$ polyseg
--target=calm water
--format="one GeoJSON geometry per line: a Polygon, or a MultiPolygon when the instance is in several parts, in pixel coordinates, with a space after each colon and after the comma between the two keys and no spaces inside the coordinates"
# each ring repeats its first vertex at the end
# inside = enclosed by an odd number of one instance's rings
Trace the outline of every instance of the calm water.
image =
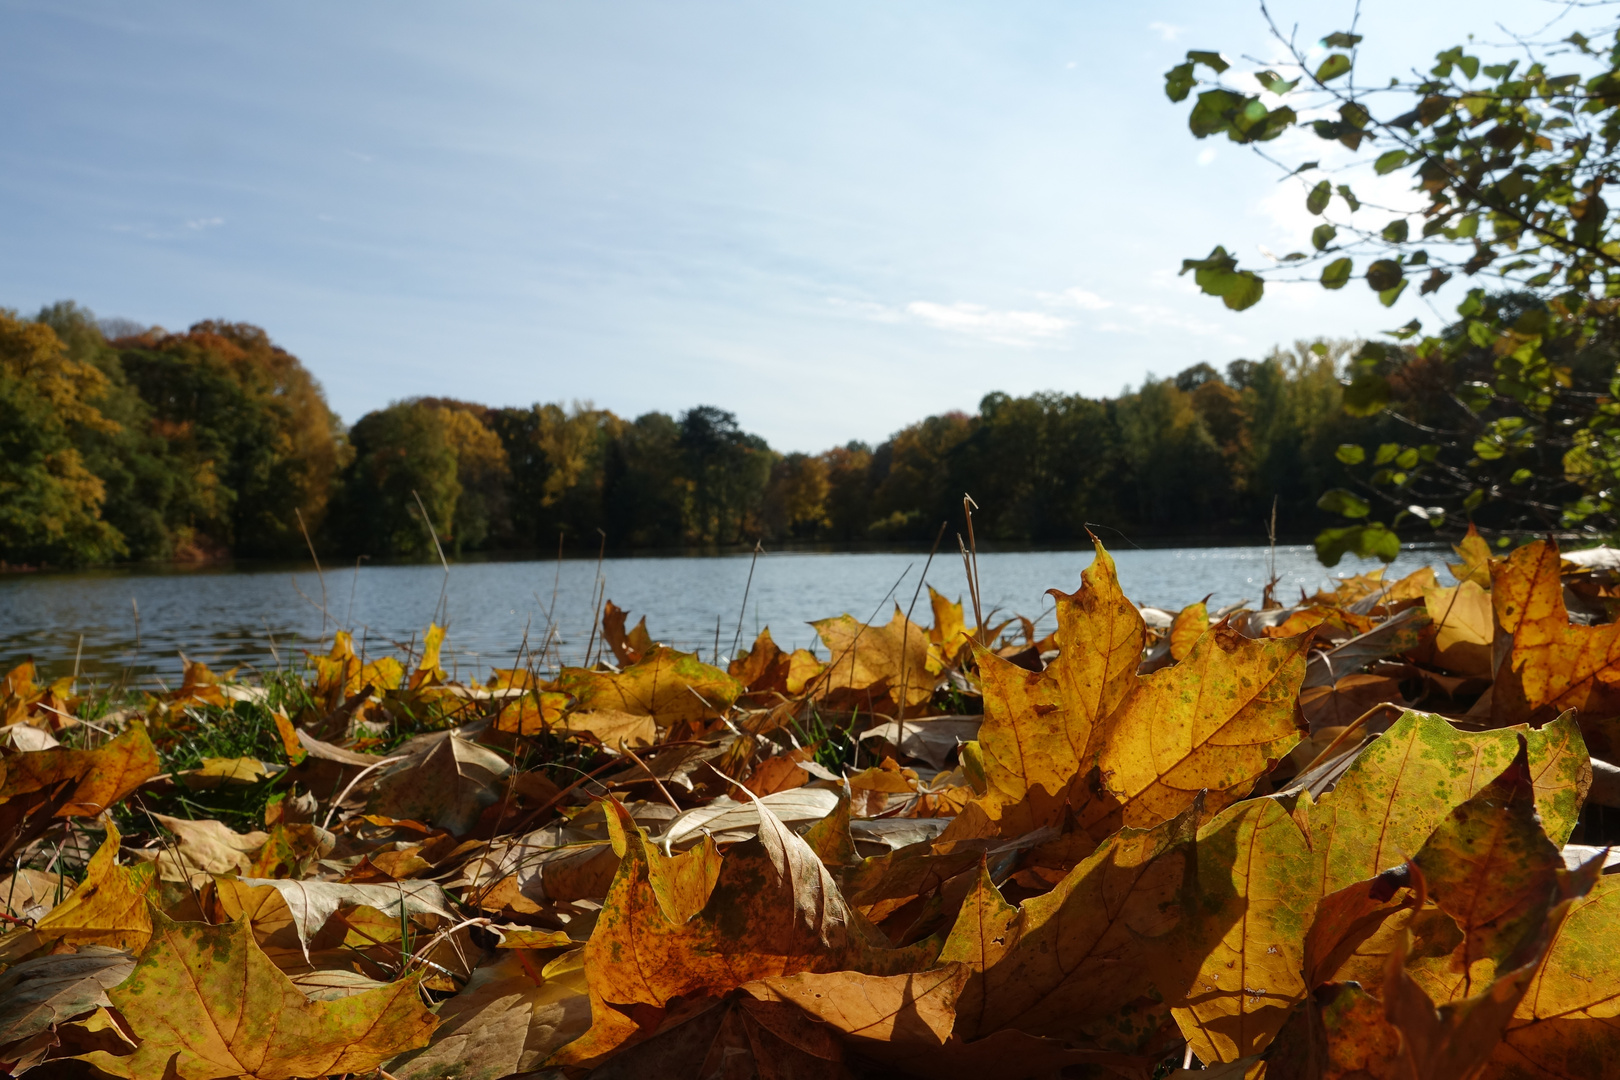
{"type": "MultiPolygon", "coordinates": [[[[438,565],[385,566],[327,570],[324,617],[321,581],[312,570],[105,571],[0,577],[0,670],[31,656],[53,675],[70,673],[82,641],[81,670],[104,679],[130,673],[170,679],[180,670],[180,652],[217,666],[248,665],[262,669],[295,662],[339,626],[351,628],[371,654],[419,639],[443,597],[450,623],[446,668],[486,670],[511,664],[526,635],[537,653],[551,624],[556,627],[558,653],[576,663],[590,637],[597,566],[595,560],[478,562],[451,566],[447,580],[438,565]]],[[[712,657],[719,625],[719,653],[729,657],[741,613],[743,649],[766,624],[782,647],[811,646],[816,640],[806,621],[845,613],[887,621],[893,600],[908,606],[926,560],[925,553],[766,553],[759,558],[745,612],[741,610],[750,556],[616,558],[602,564],[607,598],[646,620],[654,639],[712,657]]],[[[1212,592],[1211,607],[1259,598],[1267,575],[1267,548],[1222,547],[1115,551],[1122,583],[1131,599],[1175,610],[1212,592]]],[[[1089,550],[985,553],[978,559],[985,607],[1038,616],[1043,630],[1053,625],[1047,588],[1076,589],[1092,556],[1089,550]]],[[[1318,565],[1309,546],[1284,546],[1275,552],[1283,600],[1377,565],[1348,559],[1330,571],[1318,565]]],[[[952,598],[966,595],[960,556],[936,556],[927,583],[952,598]]],[[[1390,570],[1395,577],[1427,564],[1443,571],[1444,551],[1406,550],[1390,570]]],[[[914,618],[929,623],[927,595],[923,595],[914,618]]]]}

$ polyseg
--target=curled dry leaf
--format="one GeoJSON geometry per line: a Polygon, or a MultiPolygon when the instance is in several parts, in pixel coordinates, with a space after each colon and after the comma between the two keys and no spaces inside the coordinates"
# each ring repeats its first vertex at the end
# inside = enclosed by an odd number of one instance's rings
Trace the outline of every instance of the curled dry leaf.
{"type": "Polygon", "coordinates": [[[27,797],[63,783],[73,783],[72,794],[56,813],[57,817],[93,817],[111,807],[161,770],[158,756],[143,724],[135,723],[113,739],[96,749],[84,750],[59,747],[7,756],[0,763],[0,812],[27,797]]]}
{"type": "Polygon", "coordinates": [[[1209,629],[1210,624],[1206,605],[1203,600],[1182,609],[1175,617],[1169,633],[1169,645],[1171,658],[1179,662],[1188,656],[1197,640],[1209,629]]]}
{"type": "Polygon", "coordinates": [[[116,947],[138,951],[146,945],[151,933],[150,899],[155,889],[156,869],[150,865],[120,866],[117,861],[120,837],[117,828],[109,824],[106,838],[87,866],[84,881],[48,913],[31,932],[40,939],[74,946],[88,944],[116,947]]]}
{"type": "Polygon", "coordinates": [[[459,1080],[497,1080],[536,1069],[552,1052],[581,1035],[590,1026],[590,1007],[578,954],[548,963],[540,969],[516,956],[505,956],[479,966],[463,989],[439,1008],[439,1024],[428,1047],[390,1063],[389,1072],[401,1080],[439,1080],[450,1075],[459,1080]]]}
{"type": "Polygon", "coordinates": [[[957,999],[970,974],[964,964],[951,963],[930,971],[892,976],[874,976],[856,972],[802,973],[790,976],[769,978],[742,985],[741,990],[759,1000],[789,1002],[820,1021],[851,1037],[891,1044],[900,1052],[913,1052],[919,1048],[942,1046],[953,1031],[957,999]]]}
{"type": "Polygon", "coordinates": [[[1506,680],[1500,677],[1491,700],[1491,716],[1500,723],[1520,722],[1538,713],[1575,709],[1594,716],[1620,712],[1620,623],[1578,627],[1570,622],[1564,601],[1558,546],[1548,541],[1537,541],[1520,548],[1492,568],[1492,595],[1497,625],[1513,639],[1506,680]]]}
{"type": "Polygon", "coordinates": [[[154,813],[153,818],[176,837],[173,844],[159,849],[155,859],[161,880],[187,882],[217,874],[249,872],[254,857],[270,837],[265,831],[239,834],[217,820],[196,821],[154,813]]]}
{"type": "Polygon", "coordinates": [[[903,681],[906,688],[906,706],[915,706],[930,699],[941,667],[930,658],[928,636],[922,627],[910,622],[896,604],[890,623],[880,626],[863,625],[848,614],[811,623],[829,653],[830,665],[817,680],[817,694],[824,697],[837,691],[881,691],[897,703],[903,681]]]}
{"type": "MultiPolygon", "coordinates": [[[[243,913],[262,911],[270,893],[279,897],[299,941],[307,952],[309,944],[331,916],[341,908],[362,905],[376,909],[397,922],[402,912],[406,916],[430,915],[449,921],[456,921],[448,910],[445,895],[436,883],[424,881],[402,881],[389,885],[357,884],[311,880],[227,878],[218,881],[218,890],[228,918],[234,918],[243,913]]],[[[255,917],[256,922],[266,921],[265,915],[255,917]]],[[[273,914],[269,920],[280,921],[273,914]]]]}
{"type": "Polygon", "coordinates": [[[577,668],[564,668],[558,681],[562,690],[576,698],[582,712],[605,710],[653,717],[661,729],[683,720],[697,720],[717,715],[738,699],[744,687],[736,679],[690,655],[659,645],[638,662],[616,674],[577,668]]]}
{"type": "Polygon", "coordinates": [[[410,757],[384,770],[377,781],[368,805],[369,812],[399,819],[420,821],[462,836],[472,830],[484,809],[501,799],[501,779],[511,773],[511,764],[494,752],[452,733],[444,735],[422,755],[410,757]]]}
{"type": "MultiPolygon", "coordinates": [[[[123,981],[135,967],[134,957],[123,950],[102,946],[88,945],[71,954],[48,955],[20,963],[0,973],[0,1048],[29,1037],[111,1003],[105,992],[123,981]]],[[[0,1049],[0,1061],[6,1058],[5,1050],[0,1049]]]]}

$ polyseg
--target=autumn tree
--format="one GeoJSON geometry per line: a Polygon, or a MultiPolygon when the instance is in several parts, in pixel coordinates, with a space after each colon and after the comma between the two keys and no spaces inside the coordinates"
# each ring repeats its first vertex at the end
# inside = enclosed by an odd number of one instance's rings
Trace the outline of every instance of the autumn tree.
{"type": "Polygon", "coordinates": [[[112,424],[78,428],[74,441],[87,467],[104,486],[100,517],[120,533],[124,547],[123,555],[133,559],[157,559],[174,557],[177,535],[187,527],[183,510],[189,497],[190,481],[163,437],[153,429],[151,410],[124,373],[118,350],[109,345],[100,321],[87,309],[68,300],[44,306],[33,319],[51,328],[62,342],[70,359],[97,368],[107,383],[96,406],[112,424]]]}
{"type": "Polygon", "coordinates": [[[119,532],[100,518],[99,511],[105,497],[104,485],[89,469],[74,442],[86,432],[114,432],[117,426],[96,408],[107,387],[106,379],[93,365],[70,358],[60,339],[47,325],[19,320],[13,313],[0,311],[0,563],[49,563],[72,564],[103,561],[126,553],[119,532]]]}
{"type": "Polygon", "coordinates": [[[456,457],[460,494],[456,501],[449,541],[455,551],[475,550],[496,544],[511,544],[512,529],[509,511],[510,469],[506,451],[501,441],[484,421],[491,410],[465,402],[442,399],[422,399],[422,405],[439,409],[445,424],[446,438],[456,457]]]}
{"type": "Polygon", "coordinates": [[[827,506],[830,489],[828,464],[823,458],[802,453],[790,453],[780,458],[773,464],[769,481],[764,497],[763,526],[770,534],[779,538],[811,538],[829,525],[827,506]]]}
{"type": "Polygon", "coordinates": [[[274,344],[264,330],[248,324],[204,321],[177,335],[157,330],[115,341],[122,373],[150,410],[150,431],[164,440],[169,454],[186,475],[174,525],[194,531],[197,544],[232,550],[243,555],[291,554],[305,547],[299,517],[313,530],[321,523],[342,457],[335,416],[328,409],[321,388],[296,357],[274,344]]]}
{"type": "Polygon", "coordinates": [[[826,535],[833,539],[846,542],[864,537],[871,520],[870,509],[874,482],[872,474],[873,453],[871,447],[859,441],[851,441],[845,445],[827,450],[820,455],[827,468],[828,490],[826,507],[827,525],[826,535]]]}
{"type": "Polygon", "coordinates": [[[1620,475],[1620,391],[1616,358],[1620,256],[1603,190],[1620,166],[1620,40],[1613,23],[1553,41],[1525,38],[1501,50],[1459,45],[1440,51],[1427,71],[1383,85],[1357,82],[1363,39],[1355,27],[1323,37],[1324,59],[1308,59],[1306,46],[1273,26],[1278,62],[1239,72],[1219,53],[1195,50],[1166,74],[1166,94],[1179,103],[1197,91],[1188,125],[1197,139],[1225,136],[1268,157],[1265,146],[1292,129],[1306,128],[1326,144],[1317,160],[1274,162],[1301,187],[1305,208],[1320,219],[1308,251],[1291,252],[1260,268],[1243,267],[1223,246],[1183,264],[1204,291],[1240,311],[1262,300],[1268,281],[1310,281],[1335,291],[1359,280],[1389,307],[1416,281],[1419,295],[1437,294],[1455,280],[1467,284],[1451,318],[1426,332],[1417,319],[1357,352],[1346,369],[1345,408],[1356,416],[1388,415],[1400,434],[1375,444],[1345,443],[1339,459],[1356,470],[1355,490],[1331,489],[1320,502],[1352,523],[1322,533],[1317,550],[1330,563],[1346,552],[1393,559],[1402,522],[1418,520],[1437,527],[1469,517],[1502,530],[1570,528],[1603,535],[1620,524],[1614,494],[1620,475]],[[1373,176],[1404,176],[1414,196],[1406,203],[1372,200],[1373,176]]]}

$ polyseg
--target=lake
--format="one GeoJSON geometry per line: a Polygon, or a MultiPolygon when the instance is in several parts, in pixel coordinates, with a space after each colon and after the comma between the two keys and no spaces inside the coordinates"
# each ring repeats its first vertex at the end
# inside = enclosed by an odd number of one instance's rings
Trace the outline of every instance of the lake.
{"type": "MultiPolygon", "coordinates": [[[[123,569],[0,577],[0,670],[32,656],[52,678],[79,669],[97,679],[137,676],[171,680],[181,669],[180,653],[217,667],[244,666],[262,670],[296,663],[340,627],[351,629],[370,655],[418,640],[443,601],[449,628],[445,667],[465,676],[512,664],[526,636],[535,653],[555,625],[555,654],[577,664],[590,641],[598,573],[596,559],[452,563],[447,577],[437,564],[326,568],[324,609],[321,579],[310,566],[274,568],[123,569]]],[[[629,610],[631,623],[644,614],[654,639],[712,659],[718,638],[720,656],[729,657],[741,620],[740,649],[766,624],[784,649],[816,643],[807,621],[847,613],[886,622],[896,601],[908,607],[927,559],[927,551],[850,553],[779,552],[760,555],[743,609],[750,555],[609,557],[601,566],[606,598],[629,610]]],[[[1175,610],[1212,593],[1211,607],[1260,598],[1271,551],[1263,546],[1114,550],[1124,591],[1135,601],[1175,610]]],[[[1092,555],[1090,549],[983,553],[978,558],[984,608],[1036,617],[1043,632],[1054,625],[1048,588],[1076,589],[1092,555]]],[[[1319,565],[1308,545],[1278,546],[1279,597],[1286,602],[1342,576],[1377,567],[1351,559],[1330,570],[1319,565]]],[[[960,555],[941,551],[928,571],[927,582],[953,599],[967,595],[960,555]]],[[[1392,577],[1432,564],[1444,575],[1445,550],[1412,548],[1391,566],[1392,577]]],[[[931,622],[926,591],[913,618],[931,622]]]]}

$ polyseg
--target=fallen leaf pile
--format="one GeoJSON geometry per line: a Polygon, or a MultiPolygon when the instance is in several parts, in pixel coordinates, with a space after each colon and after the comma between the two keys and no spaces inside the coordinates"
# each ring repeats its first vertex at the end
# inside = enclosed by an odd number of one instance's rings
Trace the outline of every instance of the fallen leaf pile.
{"type": "Polygon", "coordinates": [[[1620,877],[1608,875],[1606,809],[1620,804],[1620,558],[1532,543],[1499,558],[1470,533],[1447,585],[1426,569],[1395,582],[1364,574],[1287,606],[1166,612],[1130,603],[1102,546],[1075,593],[1054,592],[1058,630],[1042,640],[1027,619],[981,628],[936,592],[928,628],[902,614],[872,626],[845,615],[815,623],[822,650],[781,651],[767,631],[725,670],[663,645],[611,603],[601,623],[603,658],[585,667],[498,669],[481,685],[448,678],[439,626],[402,656],[366,657],[344,632],[299,675],[247,682],[189,663],[181,686],[113,709],[21,664],[0,685],[0,1068],[140,1080],[365,1076],[403,1080],[486,1080],[523,1074],[600,1078],[1033,1077],[1500,1078],[1608,1076],[1620,1061],[1620,877]]]}

